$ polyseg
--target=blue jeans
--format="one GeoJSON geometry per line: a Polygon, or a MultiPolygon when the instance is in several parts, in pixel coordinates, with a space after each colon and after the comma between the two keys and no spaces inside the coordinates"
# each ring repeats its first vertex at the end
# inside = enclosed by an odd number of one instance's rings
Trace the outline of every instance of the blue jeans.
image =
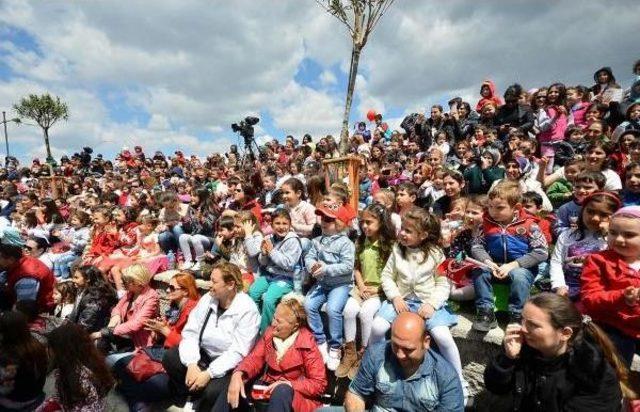
{"type": "Polygon", "coordinates": [[[531,286],[536,275],[529,270],[524,268],[517,268],[512,270],[508,273],[508,277],[503,280],[495,279],[490,271],[483,269],[477,269],[472,272],[474,289],[476,294],[475,305],[478,310],[489,311],[494,311],[494,298],[492,282],[504,282],[510,284],[510,289],[508,305],[509,314],[520,314],[524,304],[529,297],[531,286]]]}
{"type": "Polygon", "coordinates": [[[335,287],[331,289],[326,289],[317,282],[306,295],[305,304],[305,309],[307,314],[309,326],[313,333],[318,344],[328,342],[329,348],[338,348],[342,345],[343,335],[343,309],[349,297],[349,293],[353,285],[344,285],[335,287]],[[327,311],[329,326],[329,339],[325,338],[324,330],[320,313],[320,309],[325,302],[327,302],[327,311]]]}
{"type": "Polygon", "coordinates": [[[178,224],[171,227],[167,230],[159,234],[158,241],[159,245],[165,254],[171,251],[177,252],[179,245],[179,241],[180,235],[185,234],[185,233],[181,225],[178,224]]]}

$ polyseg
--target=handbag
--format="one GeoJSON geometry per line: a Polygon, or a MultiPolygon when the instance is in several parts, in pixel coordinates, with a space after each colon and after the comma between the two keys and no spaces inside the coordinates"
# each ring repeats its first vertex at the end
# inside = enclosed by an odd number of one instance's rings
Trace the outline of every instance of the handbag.
{"type": "Polygon", "coordinates": [[[157,374],[165,372],[161,362],[161,355],[158,360],[156,348],[152,347],[150,348],[145,348],[136,353],[127,365],[126,370],[135,381],[139,382],[143,382],[157,374]]]}

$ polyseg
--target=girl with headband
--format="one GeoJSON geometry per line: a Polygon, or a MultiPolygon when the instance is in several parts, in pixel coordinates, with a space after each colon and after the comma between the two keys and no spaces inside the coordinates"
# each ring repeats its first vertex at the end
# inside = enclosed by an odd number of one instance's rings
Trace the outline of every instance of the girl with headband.
{"type": "Polygon", "coordinates": [[[607,241],[609,249],[601,252],[595,253],[587,257],[582,274],[580,294],[585,313],[589,315],[603,327],[615,345],[626,364],[630,367],[633,356],[640,348],[640,210],[640,206],[628,206],[620,209],[612,216],[609,226],[607,241]]]}
{"type": "Polygon", "coordinates": [[[620,208],[621,202],[616,194],[608,192],[596,192],[587,196],[582,203],[582,208],[577,223],[577,228],[563,231],[558,238],[550,262],[550,273],[552,290],[562,296],[567,296],[574,301],[580,300],[580,278],[583,267],[583,263],[587,255],[606,249],[607,245],[606,237],[611,216],[620,208]]]}

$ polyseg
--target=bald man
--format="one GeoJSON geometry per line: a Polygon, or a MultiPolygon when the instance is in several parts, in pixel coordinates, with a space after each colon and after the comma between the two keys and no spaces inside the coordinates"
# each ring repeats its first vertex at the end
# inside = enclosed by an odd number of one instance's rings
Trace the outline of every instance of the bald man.
{"type": "Polygon", "coordinates": [[[366,400],[373,400],[372,411],[460,411],[464,410],[462,388],[456,371],[446,360],[430,348],[430,337],[426,330],[423,317],[411,312],[404,312],[399,314],[393,323],[391,341],[380,342],[367,348],[357,374],[352,382],[346,395],[344,405],[347,412],[364,411],[366,400]]]}

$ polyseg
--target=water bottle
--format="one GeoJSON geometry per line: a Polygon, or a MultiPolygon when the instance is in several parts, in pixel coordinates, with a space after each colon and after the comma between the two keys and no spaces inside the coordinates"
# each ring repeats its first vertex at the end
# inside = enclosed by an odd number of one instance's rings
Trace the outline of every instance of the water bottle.
{"type": "Polygon", "coordinates": [[[171,249],[167,254],[168,265],[168,269],[170,270],[174,270],[176,267],[176,259],[175,254],[171,249]]]}
{"type": "Polygon", "coordinates": [[[302,295],[302,289],[303,279],[302,268],[300,264],[298,264],[300,263],[296,264],[294,268],[293,281],[293,289],[294,293],[302,295]]]}

